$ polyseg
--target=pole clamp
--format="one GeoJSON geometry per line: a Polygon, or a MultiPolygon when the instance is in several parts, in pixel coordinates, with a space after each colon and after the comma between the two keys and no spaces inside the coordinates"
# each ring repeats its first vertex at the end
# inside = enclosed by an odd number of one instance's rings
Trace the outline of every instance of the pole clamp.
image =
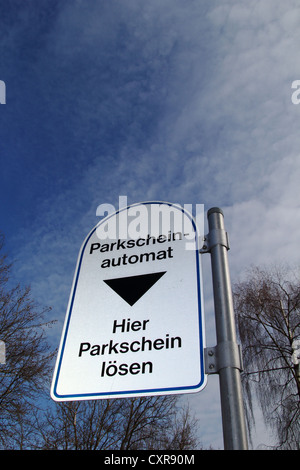
{"type": "Polygon", "coordinates": [[[225,230],[221,229],[212,229],[208,234],[203,237],[203,245],[201,249],[198,251],[201,253],[209,253],[213,247],[217,245],[221,245],[224,246],[228,251],[230,248],[229,243],[229,239],[228,234],[225,230]]]}
{"type": "Polygon", "coordinates": [[[219,343],[216,347],[204,348],[205,364],[205,374],[217,374],[221,369],[230,367],[231,368],[236,368],[242,371],[243,369],[243,365],[241,349],[240,345],[234,342],[228,341],[219,343]]]}

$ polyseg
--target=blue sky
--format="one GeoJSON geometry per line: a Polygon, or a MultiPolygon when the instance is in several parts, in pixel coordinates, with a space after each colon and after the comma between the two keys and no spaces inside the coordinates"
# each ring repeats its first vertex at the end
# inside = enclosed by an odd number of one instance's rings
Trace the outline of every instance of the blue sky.
{"type": "MultiPolygon", "coordinates": [[[[260,265],[275,262],[299,263],[299,192],[300,106],[291,103],[292,82],[300,78],[299,50],[300,46],[300,7],[297,0],[240,1],[236,0],[150,0],[99,0],[95,1],[65,0],[12,0],[0,2],[0,79],[6,83],[6,105],[0,106],[0,211],[1,229],[6,237],[6,248],[15,263],[14,279],[32,286],[34,297],[43,305],[53,306],[52,317],[58,319],[57,328],[51,333],[53,342],[58,341],[65,312],[79,248],[86,235],[99,220],[95,212],[101,203],[118,204],[119,195],[126,195],[129,203],[150,200],[162,200],[184,204],[205,204],[206,210],[213,206],[222,206],[231,242],[230,260],[232,280],[237,280],[251,263],[260,265]]],[[[199,433],[204,444],[222,447],[217,380],[212,376],[206,390],[190,400],[203,425],[199,433]]],[[[209,259],[205,254],[204,264],[207,336],[207,343],[212,346],[214,338],[209,259]]],[[[258,426],[256,445],[263,441],[264,435],[258,426]]]]}

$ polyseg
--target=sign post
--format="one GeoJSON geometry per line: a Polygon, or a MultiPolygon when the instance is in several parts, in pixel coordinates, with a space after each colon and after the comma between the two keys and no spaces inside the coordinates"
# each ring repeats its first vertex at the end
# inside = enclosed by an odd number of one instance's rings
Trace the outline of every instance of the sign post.
{"type": "Polygon", "coordinates": [[[127,207],[107,216],[89,233],[80,250],[52,383],[51,396],[56,401],[80,400],[172,394],[196,392],[204,388],[206,381],[204,366],[204,325],[202,301],[202,277],[198,244],[199,234],[193,216],[180,206],[163,202],[144,202],[127,207]]]}
{"type": "Polygon", "coordinates": [[[206,237],[201,253],[210,252],[211,259],[215,312],[217,343],[216,348],[206,348],[206,363],[207,373],[219,373],[223,429],[224,445],[225,450],[247,450],[247,439],[242,394],[240,372],[242,368],[241,356],[236,339],[236,331],[229,271],[227,253],[229,246],[227,234],[224,228],[224,217],[221,209],[214,207],[207,212],[209,233],[206,237]]]}

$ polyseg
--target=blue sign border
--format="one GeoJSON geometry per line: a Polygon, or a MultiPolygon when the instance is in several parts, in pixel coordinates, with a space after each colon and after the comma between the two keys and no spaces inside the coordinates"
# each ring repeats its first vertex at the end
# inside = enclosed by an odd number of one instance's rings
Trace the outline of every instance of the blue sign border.
{"type": "Polygon", "coordinates": [[[197,284],[198,312],[200,349],[200,383],[189,386],[176,387],[121,391],[113,392],[106,392],[60,395],[56,391],[67,337],[78,280],[83,256],[86,246],[90,238],[98,227],[102,224],[119,213],[132,207],[140,205],[158,204],[163,205],[168,205],[176,208],[189,217],[192,223],[196,235],[198,235],[198,230],[192,215],[183,208],[175,204],[166,202],[154,201],[148,202],[142,202],[133,204],[119,210],[107,216],[94,227],[87,237],[82,247],[77,269],[68,316],[65,329],[64,336],[60,352],[60,356],[56,372],[56,376],[53,380],[53,394],[59,401],[74,399],[95,399],[115,396],[120,398],[124,395],[141,396],[154,393],[158,395],[168,394],[168,392],[178,393],[190,390],[198,390],[205,387],[206,381],[206,376],[204,372],[204,350],[203,317],[201,295],[201,285],[198,240],[198,236],[196,236],[196,245],[195,254],[196,258],[197,284]]]}

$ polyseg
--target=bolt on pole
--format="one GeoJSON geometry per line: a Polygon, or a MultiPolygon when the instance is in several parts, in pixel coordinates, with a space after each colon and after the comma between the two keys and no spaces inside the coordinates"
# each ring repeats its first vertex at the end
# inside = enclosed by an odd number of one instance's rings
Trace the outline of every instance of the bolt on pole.
{"type": "Polygon", "coordinates": [[[246,450],[248,446],[242,394],[242,390],[240,372],[242,368],[240,359],[239,350],[236,339],[236,330],[231,287],[227,253],[229,247],[227,234],[224,228],[224,216],[221,209],[215,207],[208,210],[207,214],[209,230],[206,243],[206,251],[202,249],[202,252],[210,252],[211,256],[211,261],[216,325],[217,347],[207,353],[211,356],[217,351],[217,372],[219,375],[223,430],[224,446],[224,450],[246,450]]]}

